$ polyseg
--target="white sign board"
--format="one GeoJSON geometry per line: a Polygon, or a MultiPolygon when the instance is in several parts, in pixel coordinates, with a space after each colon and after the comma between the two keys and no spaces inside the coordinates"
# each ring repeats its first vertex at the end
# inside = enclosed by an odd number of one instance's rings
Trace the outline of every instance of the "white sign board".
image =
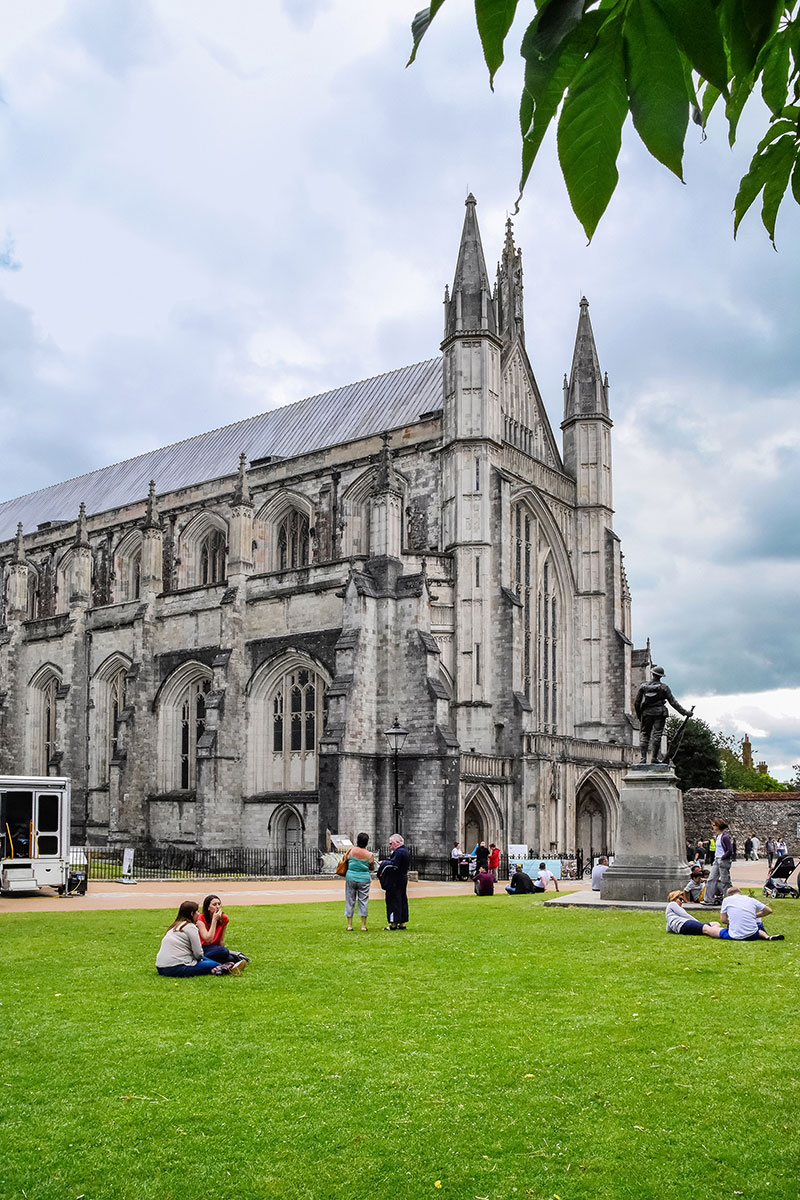
{"type": "Polygon", "coordinates": [[[133,874],[134,852],[135,854],[134,848],[125,848],[123,854],[122,872],[123,876],[129,876],[133,874]]]}

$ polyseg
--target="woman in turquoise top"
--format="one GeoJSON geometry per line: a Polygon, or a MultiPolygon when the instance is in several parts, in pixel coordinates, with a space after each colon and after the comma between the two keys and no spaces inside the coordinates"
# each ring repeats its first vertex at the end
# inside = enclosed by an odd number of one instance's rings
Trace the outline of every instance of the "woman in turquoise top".
{"type": "Polygon", "coordinates": [[[367,916],[371,878],[370,873],[375,867],[374,855],[367,850],[369,838],[366,833],[358,833],[357,844],[347,854],[347,869],[345,879],[345,914],[347,921],[347,930],[352,932],[354,911],[357,902],[359,915],[361,919],[361,931],[367,932],[367,916]]]}

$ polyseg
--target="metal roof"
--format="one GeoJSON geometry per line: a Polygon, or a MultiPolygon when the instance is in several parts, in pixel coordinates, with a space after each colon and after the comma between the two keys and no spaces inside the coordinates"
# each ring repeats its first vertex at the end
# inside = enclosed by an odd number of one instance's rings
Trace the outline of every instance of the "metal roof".
{"type": "Polygon", "coordinates": [[[27,533],[47,521],[75,521],[82,501],[88,514],[100,513],[146,497],[151,478],[159,495],[203,481],[235,474],[241,452],[252,462],[272,455],[289,458],[416,422],[421,414],[442,408],[441,359],[436,358],[342,387],[234,423],[0,504],[0,541],[14,536],[19,521],[27,533]]]}

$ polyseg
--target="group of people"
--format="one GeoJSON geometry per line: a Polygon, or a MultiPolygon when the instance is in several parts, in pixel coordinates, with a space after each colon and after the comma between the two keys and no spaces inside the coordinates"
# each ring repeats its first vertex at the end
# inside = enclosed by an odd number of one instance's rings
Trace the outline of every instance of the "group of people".
{"type": "MultiPolygon", "coordinates": [[[[407,889],[410,855],[399,832],[389,838],[390,855],[377,866],[377,877],[385,893],[386,909],[386,931],[400,931],[406,929],[409,916],[407,889]]],[[[361,932],[367,932],[367,919],[372,872],[376,870],[375,856],[369,849],[369,836],[364,832],[357,834],[356,845],[346,851],[342,861],[346,864],[345,879],[345,914],[348,931],[353,931],[353,919],[357,908],[361,924],[361,932]]]]}
{"type": "Polygon", "coordinates": [[[205,898],[201,907],[196,901],[188,900],[181,903],[176,917],[164,934],[156,959],[156,967],[159,975],[170,977],[187,977],[199,975],[237,975],[242,974],[250,960],[246,955],[229,949],[225,944],[225,937],[230,918],[223,912],[220,897],[213,894],[205,898]]]}
{"type": "Polygon", "coordinates": [[[554,873],[547,868],[546,862],[540,861],[537,875],[533,876],[524,871],[521,863],[517,864],[505,889],[507,893],[512,895],[544,893],[552,882],[555,891],[559,891],[558,881],[554,873]]]}
{"type": "Polygon", "coordinates": [[[728,887],[720,909],[720,922],[700,922],[685,911],[684,905],[692,899],[686,889],[675,890],[669,894],[665,911],[667,932],[684,935],[701,935],[728,940],[755,940],[784,941],[784,934],[769,935],[764,927],[762,918],[772,913],[771,907],[754,898],[742,893],[737,886],[728,887]]]}

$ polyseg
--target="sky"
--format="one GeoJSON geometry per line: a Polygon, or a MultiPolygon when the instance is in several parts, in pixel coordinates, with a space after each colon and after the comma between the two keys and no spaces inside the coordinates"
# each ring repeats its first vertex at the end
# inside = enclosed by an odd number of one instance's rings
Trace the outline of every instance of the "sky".
{"type": "MultiPolygon", "coordinates": [[[[492,273],[519,179],[519,43],[533,8],[525,4],[509,38],[507,61],[490,91],[469,0],[447,0],[426,37],[415,64],[406,70],[415,0],[38,0],[5,0],[0,18],[0,500],[21,494],[305,396],[437,355],[442,333],[442,294],[452,280],[467,191],[475,192],[486,259],[492,273]]],[[[624,130],[618,189],[590,245],[570,210],[551,137],[529,181],[514,228],[524,261],[527,348],[557,437],[582,294],[588,297],[599,357],[612,385],[615,519],[633,595],[634,643],[650,645],[676,696],[721,730],[751,737],[755,757],[784,779],[800,759],[800,637],[796,613],[800,579],[800,300],[800,207],[787,201],[778,217],[776,254],[753,207],[733,241],[732,202],[765,120],[758,98],[745,109],[737,148],[729,149],[722,115],[711,119],[707,140],[690,130],[683,185],[647,155],[629,124],[624,130]]]]}

